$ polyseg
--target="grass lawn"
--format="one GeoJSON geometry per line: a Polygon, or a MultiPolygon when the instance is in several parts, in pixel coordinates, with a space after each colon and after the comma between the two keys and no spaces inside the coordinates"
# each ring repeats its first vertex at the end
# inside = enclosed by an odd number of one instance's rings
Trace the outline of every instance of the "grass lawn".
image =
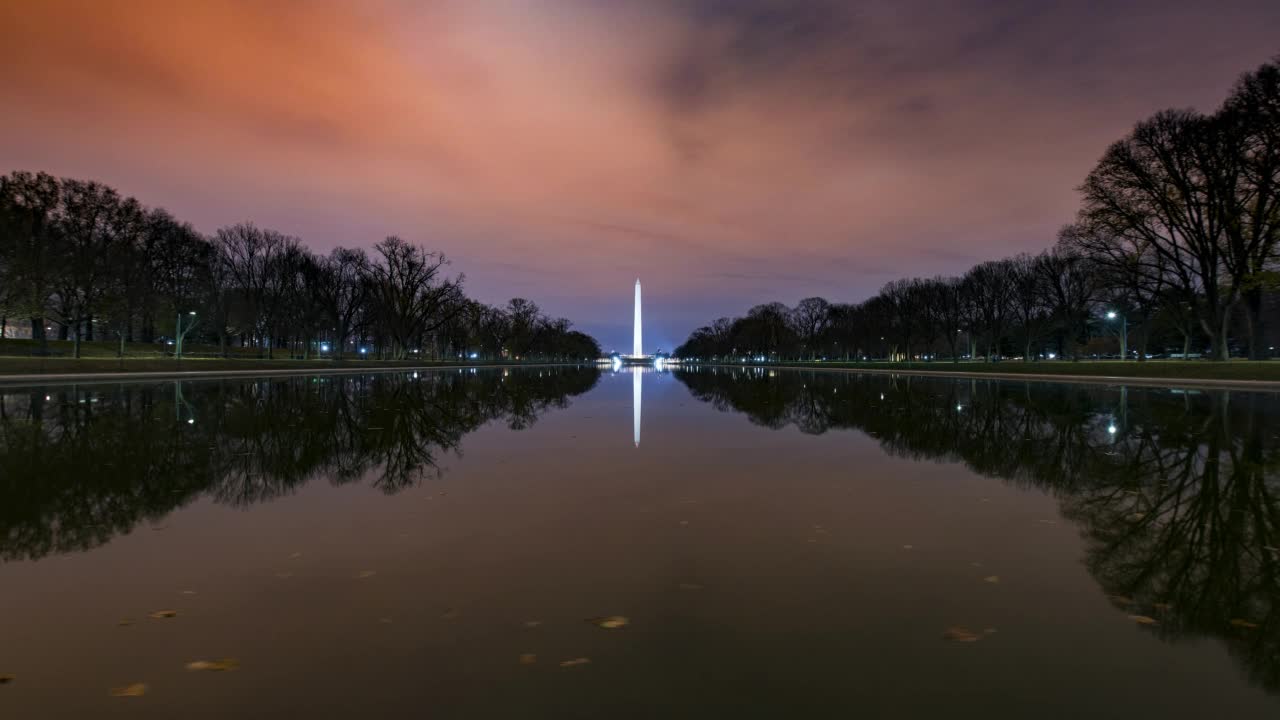
{"type": "Polygon", "coordinates": [[[1083,360],[1078,362],[1062,361],[1046,361],[1026,363],[1020,361],[951,363],[946,361],[903,363],[877,362],[847,363],[843,362],[777,363],[777,366],[796,367],[898,370],[905,372],[958,372],[979,374],[983,373],[1129,377],[1180,380],[1237,380],[1280,381],[1280,361],[1258,361],[1234,360],[1227,362],[1167,360],[1150,360],[1143,362],[1111,360],[1083,360]]]}

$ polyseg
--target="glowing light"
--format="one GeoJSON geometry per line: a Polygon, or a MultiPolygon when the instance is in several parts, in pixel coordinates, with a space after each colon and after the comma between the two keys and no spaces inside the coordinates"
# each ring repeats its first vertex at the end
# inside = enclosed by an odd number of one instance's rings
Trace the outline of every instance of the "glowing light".
{"type": "Polygon", "coordinates": [[[1118,432],[1118,428],[1114,424],[1108,425],[1107,432],[1113,435],[1118,432]]]}
{"type": "Polygon", "coordinates": [[[321,343],[320,348],[321,352],[328,352],[330,348],[329,344],[327,343],[321,343]]]}
{"type": "Polygon", "coordinates": [[[473,351],[470,355],[471,360],[472,359],[477,359],[478,357],[478,353],[474,352],[473,351]]]}
{"type": "Polygon", "coordinates": [[[1118,316],[1117,315],[1115,311],[1110,311],[1106,314],[1107,319],[1114,319],[1118,316]]]}
{"type": "Polygon", "coordinates": [[[194,424],[195,422],[196,421],[192,418],[187,420],[187,424],[194,424]]]}
{"type": "Polygon", "coordinates": [[[634,304],[633,348],[633,355],[639,357],[643,355],[642,344],[642,316],[641,293],[641,284],[638,278],[635,285],[634,304]]]}

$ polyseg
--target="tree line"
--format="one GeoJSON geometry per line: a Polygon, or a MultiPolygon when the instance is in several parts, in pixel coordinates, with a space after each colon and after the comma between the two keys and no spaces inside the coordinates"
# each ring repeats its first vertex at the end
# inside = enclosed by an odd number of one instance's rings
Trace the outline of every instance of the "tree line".
{"type": "Polygon", "coordinates": [[[937,358],[1078,358],[1118,343],[1120,355],[1145,360],[1152,348],[1185,358],[1201,354],[1224,361],[1234,353],[1257,359],[1267,356],[1264,318],[1276,317],[1280,228],[1280,62],[1279,58],[1241,76],[1220,108],[1209,115],[1185,109],[1161,111],[1138,123],[1128,135],[1110,146],[1079,188],[1083,201],[1074,221],[1062,228],[1049,250],[981,263],[959,277],[908,278],[887,283],[875,297],[850,305],[809,297],[794,307],[773,303],[755,306],[743,317],[722,319],[694,331],[675,353],[682,358],[851,359],[929,360],[937,358]]]}
{"type": "Polygon", "coordinates": [[[46,351],[50,333],[70,342],[79,358],[82,340],[118,340],[121,355],[127,342],[168,343],[179,353],[184,342],[214,343],[224,357],[231,347],[252,348],[267,358],[359,355],[386,359],[595,359],[601,354],[597,342],[564,319],[547,317],[534,302],[519,297],[497,308],[465,296],[463,274],[450,275],[446,256],[392,235],[368,251],[339,247],[324,255],[313,252],[296,237],[249,223],[226,225],[207,237],[161,208],[149,208],[99,182],[18,171],[0,177],[0,339],[21,322],[46,351]]]}

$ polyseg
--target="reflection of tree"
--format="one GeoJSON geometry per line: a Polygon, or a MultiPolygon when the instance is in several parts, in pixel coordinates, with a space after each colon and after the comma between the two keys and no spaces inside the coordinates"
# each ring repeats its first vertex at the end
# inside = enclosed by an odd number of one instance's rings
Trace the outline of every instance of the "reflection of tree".
{"type": "Polygon", "coordinates": [[[504,419],[514,430],[528,427],[547,409],[567,406],[568,398],[591,389],[599,377],[596,369],[552,368],[538,371],[441,371],[415,375],[390,373],[139,385],[75,386],[0,391],[0,558],[11,560],[92,548],[203,496],[230,505],[245,506],[291,493],[316,477],[328,477],[335,485],[364,480],[390,494],[440,474],[441,455],[457,451],[464,436],[490,421],[504,419]]]}
{"type": "Polygon", "coordinates": [[[1051,493],[1061,501],[1064,515],[1080,526],[1087,544],[1086,566],[1115,604],[1127,612],[1157,618],[1152,630],[1168,641],[1201,634],[1221,638],[1255,683],[1280,692],[1280,438],[1280,404],[1272,396],[1254,393],[1200,392],[1107,387],[804,372],[767,373],[719,368],[675,372],[696,397],[721,409],[745,413],[754,422],[776,430],[793,424],[805,433],[823,433],[830,429],[857,429],[877,439],[888,453],[910,458],[961,462],[974,471],[1051,493]]]}

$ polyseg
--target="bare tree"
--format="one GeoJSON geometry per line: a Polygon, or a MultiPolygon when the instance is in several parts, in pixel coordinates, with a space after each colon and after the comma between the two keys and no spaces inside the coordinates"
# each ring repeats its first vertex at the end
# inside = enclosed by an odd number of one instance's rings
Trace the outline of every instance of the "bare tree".
{"type": "Polygon", "coordinates": [[[830,324],[830,303],[821,297],[811,297],[801,300],[789,314],[789,319],[794,330],[802,342],[802,350],[808,354],[811,360],[816,358],[818,342],[830,324]]]}
{"type": "Polygon", "coordinates": [[[450,280],[442,274],[449,263],[443,254],[430,252],[392,236],[374,247],[380,258],[370,266],[370,299],[391,342],[393,357],[404,358],[412,346],[460,311],[463,297],[461,292],[462,276],[450,280]]]}

